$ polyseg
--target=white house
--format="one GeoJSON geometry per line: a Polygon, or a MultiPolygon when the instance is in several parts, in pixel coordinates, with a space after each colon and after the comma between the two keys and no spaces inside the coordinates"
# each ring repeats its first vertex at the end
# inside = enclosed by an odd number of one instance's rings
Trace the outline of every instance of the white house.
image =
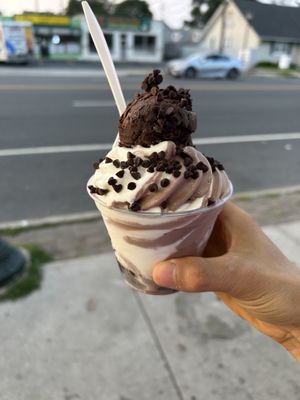
{"type": "Polygon", "coordinates": [[[260,3],[254,0],[224,0],[210,19],[204,28],[200,43],[201,48],[206,51],[214,51],[223,52],[242,59],[251,66],[260,61],[266,61],[277,62],[280,55],[285,54],[290,56],[292,62],[300,67],[300,7],[290,7],[260,3]]]}
{"type": "MultiPolygon", "coordinates": [[[[99,20],[114,62],[141,62],[158,63],[162,61],[164,53],[164,24],[160,21],[156,21],[148,19],[144,20],[135,18],[109,17],[101,18],[100,16],[99,20]]],[[[88,29],[85,19],[83,16],[80,17],[82,34],[82,60],[99,60],[90,35],[88,29]]]]}

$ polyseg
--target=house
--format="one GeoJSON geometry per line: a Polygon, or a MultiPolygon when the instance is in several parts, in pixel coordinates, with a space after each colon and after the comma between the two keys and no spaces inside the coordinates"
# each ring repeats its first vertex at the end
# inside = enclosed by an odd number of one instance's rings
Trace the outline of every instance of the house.
{"type": "MultiPolygon", "coordinates": [[[[149,19],[137,18],[129,18],[113,16],[102,17],[100,16],[98,20],[102,28],[104,35],[112,56],[113,61],[120,62],[158,63],[162,61],[164,54],[164,26],[162,22],[149,19]]],[[[88,29],[86,21],[83,15],[76,18],[80,21],[82,36],[82,60],[98,60],[98,56],[88,29]]]]}
{"type": "Polygon", "coordinates": [[[200,43],[201,49],[207,51],[218,51],[230,54],[241,59],[250,66],[262,61],[277,62],[281,54],[289,55],[293,64],[300,66],[300,7],[291,7],[269,4],[265,4],[252,0],[225,0],[217,9],[204,28],[200,43]]]}

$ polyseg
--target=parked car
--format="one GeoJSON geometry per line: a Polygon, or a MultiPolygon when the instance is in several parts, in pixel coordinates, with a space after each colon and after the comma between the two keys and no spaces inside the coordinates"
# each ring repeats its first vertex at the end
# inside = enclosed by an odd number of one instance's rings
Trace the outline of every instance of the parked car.
{"type": "Polygon", "coordinates": [[[170,74],[175,77],[179,77],[194,78],[198,77],[217,78],[237,79],[243,71],[243,66],[240,60],[224,54],[210,54],[205,56],[200,54],[194,54],[186,58],[172,60],[168,62],[167,69],[170,74]]]}

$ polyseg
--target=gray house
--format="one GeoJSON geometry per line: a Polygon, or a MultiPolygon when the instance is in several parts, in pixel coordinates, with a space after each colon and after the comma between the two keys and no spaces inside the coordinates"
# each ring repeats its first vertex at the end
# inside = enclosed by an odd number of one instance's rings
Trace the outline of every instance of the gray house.
{"type": "Polygon", "coordinates": [[[300,66],[300,7],[289,7],[270,4],[265,4],[252,0],[225,0],[219,7],[210,19],[204,28],[200,44],[201,48],[207,51],[221,51],[243,59],[249,64],[252,65],[260,61],[268,61],[277,62],[281,54],[290,55],[292,63],[300,66]]]}

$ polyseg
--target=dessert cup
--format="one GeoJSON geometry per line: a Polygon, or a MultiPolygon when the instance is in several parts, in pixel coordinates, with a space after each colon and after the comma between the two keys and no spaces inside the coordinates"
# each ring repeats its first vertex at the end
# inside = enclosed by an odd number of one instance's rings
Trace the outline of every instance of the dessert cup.
{"type": "Polygon", "coordinates": [[[233,188],[230,182],[229,192],[225,197],[217,201],[214,205],[182,212],[168,212],[164,213],[144,212],[135,212],[125,209],[109,207],[96,195],[89,192],[101,214],[111,239],[112,244],[119,267],[124,279],[129,286],[143,293],[157,295],[162,295],[177,292],[175,290],[159,287],[152,279],[153,268],[156,263],[168,259],[189,256],[200,256],[203,252],[213,229],[216,220],[224,205],[232,197],[233,188]]]}

